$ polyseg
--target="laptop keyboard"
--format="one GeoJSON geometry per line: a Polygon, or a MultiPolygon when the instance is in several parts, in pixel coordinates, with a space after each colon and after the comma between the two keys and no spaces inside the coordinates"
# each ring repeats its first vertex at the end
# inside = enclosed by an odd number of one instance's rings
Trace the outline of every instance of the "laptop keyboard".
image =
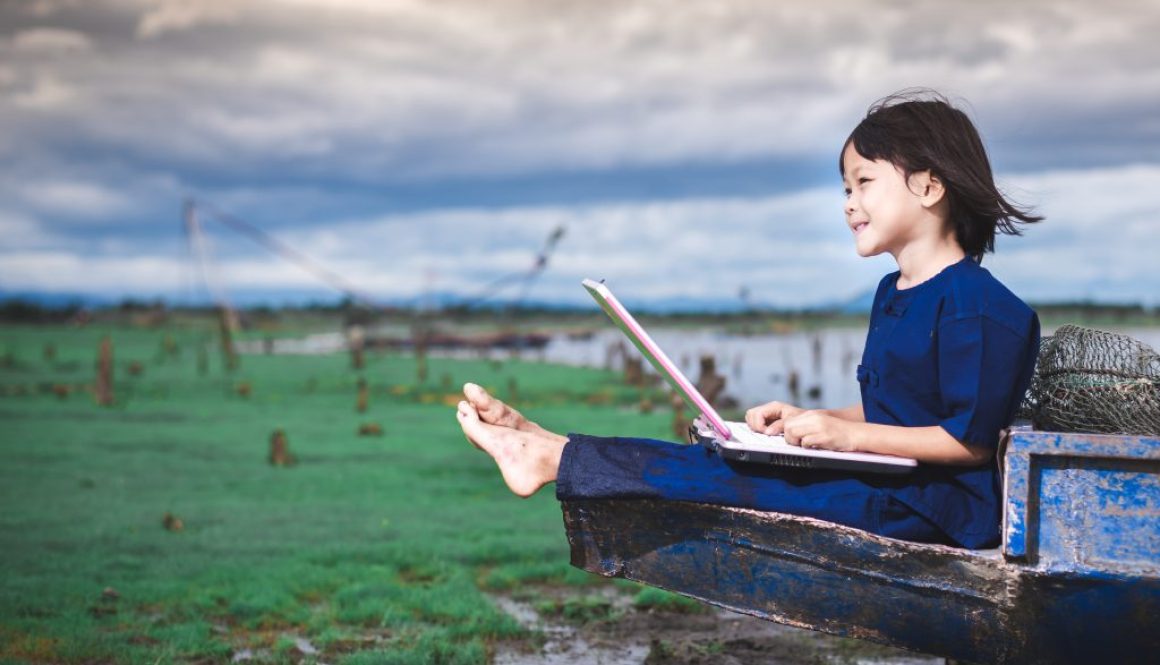
{"type": "Polygon", "coordinates": [[[727,422],[726,424],[732,434],[734,439],[747,445],[773,448],[785,446],[789,446],[782,435],[770,435],[754,432],[743,422],[727,422]]]}

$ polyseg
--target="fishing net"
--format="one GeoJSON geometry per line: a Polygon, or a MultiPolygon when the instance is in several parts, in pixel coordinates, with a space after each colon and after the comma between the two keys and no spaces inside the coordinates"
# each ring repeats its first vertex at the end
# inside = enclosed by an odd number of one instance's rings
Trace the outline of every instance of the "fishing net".
{"type": "Polygon", "coordinates": [[[1048,431],[1160,435],[1160,356],[1150,347],[1128,336],[1064,324],[1053,335],[1043,338],[1035,373],[1021,409],[1021,415],[1031,420],[1036,429],[1048,431]]]}

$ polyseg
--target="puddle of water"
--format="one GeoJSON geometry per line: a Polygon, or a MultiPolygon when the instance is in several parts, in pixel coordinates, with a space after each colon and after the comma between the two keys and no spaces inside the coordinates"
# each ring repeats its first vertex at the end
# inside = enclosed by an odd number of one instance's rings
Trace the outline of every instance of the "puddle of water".
{"type": "MultiPolygon", "coordinates": [[[[575,625],[545,617],[537,611],[535,602],[503,595],[490,596],[496,606],[514,618],[524,627],[541,635],[544,643],[538,648],[523,644],[503,643],[497,645],[493,663],[497,665],[570,664],[641,665],[646,661],[671,665],[688,662],[703,663],[738,663],[793,665],[828,663],[835,665],[943,665],[943,658],[920,655],[863,642],[852,642],[817,632],[795,628],[723,610],[691,615],[638,610],[633,605],[632,596],[614,587],[585,591],[584,596],[600,596],[623,614],[614,621],[575,625]]],[[[544,590],[544,598],[560,597],[559,590],[544,590]]]]}

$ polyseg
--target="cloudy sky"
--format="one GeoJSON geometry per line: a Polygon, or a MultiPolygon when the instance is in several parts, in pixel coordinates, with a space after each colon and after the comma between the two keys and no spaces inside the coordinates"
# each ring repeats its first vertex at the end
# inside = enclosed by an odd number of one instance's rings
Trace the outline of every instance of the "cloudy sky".
{"type": "MultiPolygon", "coordinates": [[[[0,290],[179,298],[198,294],[181,224],[182,201],[189,196],[242,218],[310,256],[377,298],[409,297],[427,290],[472,293],[483,283],[529,266],[552,228],[567,230],[532,297],[582,303],[581,277],[605,278],[635,301],[688,297],[729,300],[745,285],[758,302],[789,306],[845,300],[865,291],[893,266],[888,258],[858,259],[843,220],[836,160],[842,141],[875,99],[907,86],[933,87],[962,102],[984,134],[1002,189],[1049,217],[1022,238],[1005,240],[985,264],[1028,300],[1092,299],[1160,304],[1160,0],[908,2],[889,0],[690,1],[512,0],[0,0],[0,290]]],[[[206,217],[214,274],[233,299],[331,294],[312,277],[206,217]]]]}

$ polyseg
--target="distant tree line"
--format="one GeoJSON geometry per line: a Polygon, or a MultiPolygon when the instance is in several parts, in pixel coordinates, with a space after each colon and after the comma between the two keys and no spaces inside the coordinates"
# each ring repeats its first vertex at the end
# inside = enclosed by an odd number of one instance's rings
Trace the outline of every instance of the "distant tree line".
{"type": "Polygon", "coordinates": [[[3,301],[0,305],[0,322],[11,323],[60,323],[72,320],[84,308],[80,302],[56,306],[45,305],[23,299],[15,298],[3,301]]]}

